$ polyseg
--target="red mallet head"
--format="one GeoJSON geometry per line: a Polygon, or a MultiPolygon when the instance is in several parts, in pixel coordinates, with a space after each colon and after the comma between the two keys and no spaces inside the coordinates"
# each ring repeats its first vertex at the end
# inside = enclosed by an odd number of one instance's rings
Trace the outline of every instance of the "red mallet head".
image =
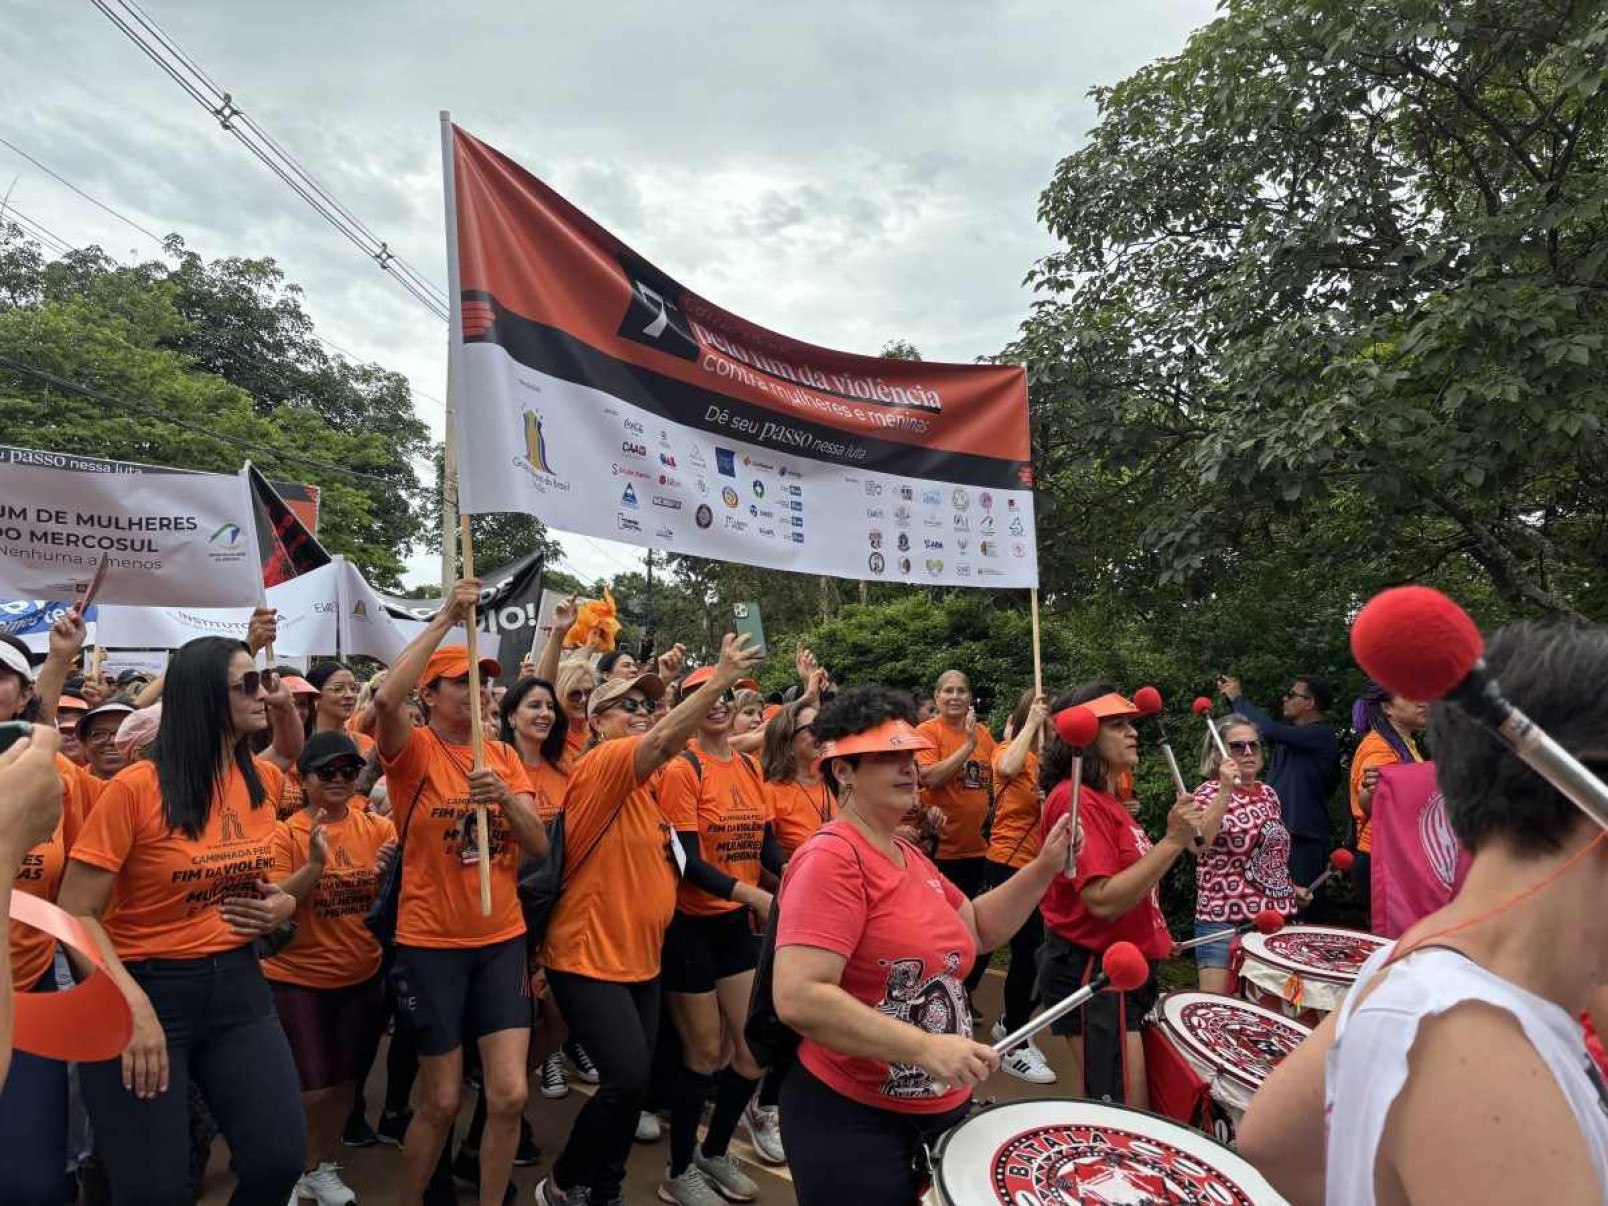
{"type": "Polygon", "coordinates": [[[1465,680],[1483,654],[1483,640],[1471,617],[1450,598],[1428,587],[1410,586],[1386,590],[1369,601],[1351,626],[1351,648],[1361,669],[1392,694],[1416,701],[1430,701],[1444,697],[1465,680]]]}
{"type": "Polygon", "coordinates": [[[1355,855],[1350,849],[1338,848],[1331,853],[1329,860],[1330,865],[1335,871],[1344,873],[1349,872],[1355,867],[1355,855]]]}
{"type": "Polygon", "coordinates": [[[1115,989],[1122,992],[1134,991],[1145,983],[1151,971],[1144,956],[1134,944],[1127,942],[1117,942],[1107,949],[1102,958],[1102,969],[1115,989]]]}
{"type": "Polygon", "coordinates": [[[1196,697],[1191,706],[1194,713],[1199,716],[1209,716],[1212,710],[1212,702],[1207,696],[1196,697]]]}
{"type": "Polygon", "coordinates": [[[1093,743],[1099,732],[1099,719],[1088,707],[1076,705],[1055,714],[1054,722],[1057,733],[1066,744],[1075,748],[1086,747],[1093,743]]]}
{"type": "Polygon", "coordinates": [[[1163,708],[1163,699],[1159,691],[1152,686],[1143,686],[1134,692],[1133,701],[1141,717],[1151,717],[1159,714],[1163,708]]]}
{"type": "Polygon", "coordinates": [[[1277,911],[1270,908],[1259,912],[1254,919],[1254,925],[1257,931],[1263,934],[1271,934],[1283,929],[1286,923],[1285,918],[1277,911]]]}

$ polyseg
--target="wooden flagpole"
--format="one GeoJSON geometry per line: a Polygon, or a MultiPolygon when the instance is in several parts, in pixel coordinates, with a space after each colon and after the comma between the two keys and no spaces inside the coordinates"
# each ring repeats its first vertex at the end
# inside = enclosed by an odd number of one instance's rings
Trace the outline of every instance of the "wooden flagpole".
{"type": "Polygon", "coordinates": [[[1030,603],[1032,634],[1032,649],[1035,696],[1043,696],[1043,681],[1041,647],[1041,633],[1038,588],[1030,589],[1030,603]]]}

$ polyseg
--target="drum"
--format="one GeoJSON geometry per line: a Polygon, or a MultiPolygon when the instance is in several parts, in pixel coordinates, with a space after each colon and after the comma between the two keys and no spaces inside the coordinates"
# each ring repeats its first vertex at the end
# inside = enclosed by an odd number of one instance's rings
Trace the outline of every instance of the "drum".
{"type": "Polygon", "coordinates": [[[1363,963],[1390,941],[1362,931],[1314,925],[1292,925],[1271,934],[1249,932],[1239,938],[1240,990],[1242,997],[1314,1026],[1343,1002],[1363,963]]]}
{"type": "Polygon", "coordinates": [[[1179,1121],[1209,1130],[1220,1142],[1231,1143],[1250,1100],[1272,1069],[1311,1033],[1309,1028],[1268,1008],[1220,994],[1184,990],[1161,997],[1145,1033],[1147,1079],[1152,1107],[1179,1121]]]}
{"type": "Polygon", "coordinates": [[[1218,1206],[1276,1206],[1285,1202],[1253,1167],[1232,1151],[1196,1131],[1142,1110],[1081,1100],[1035,1099],[1001,1104],[974,1114],[945,1134],[933,1158],[933,1189],[927,1201],[943,1206],[1101,1206],[1166,1203],[1218,1206]]]}

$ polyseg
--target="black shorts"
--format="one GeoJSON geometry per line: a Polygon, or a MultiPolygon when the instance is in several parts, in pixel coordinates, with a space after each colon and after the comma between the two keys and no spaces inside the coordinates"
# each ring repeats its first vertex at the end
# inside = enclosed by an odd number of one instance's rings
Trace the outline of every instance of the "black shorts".
{"type": "Polygon", "coordinates": [[[414,1031],[420,1055],[441,1056],[492,1033],[529,1027],[534,1019],[523,935],[487,946],[472,948],[428,948],[398,944],[390,977],[398,1021],[414,1031]]]}
{"type": "Polygon", "coordinates": [[[312,1092],[355,1081],[365,1072],[385,1020],[385,1001],[378,975],[359,984],[334,988],[316,988],[270,980],[276,1010],[291,1048],[303,1092],[312,1092]]]}
{"type": "Polygon", "coordinates": [[[662,965],[662,980],[665,991],[690,994],[714,992],[718,981],[753,970],[757,967],[759,936],[754,933],[750,923],[751,911],[744,906],[713,916],[695,916],[676,911],[665,936],[662,965]]]}
{"type": "MultiPolygon", "coordinates": [[[[1149,978],[1136,990],[1123,994],[1107,989],[1098,994],[1086,1005],[1069,1013],[1050,1025],[1051,1033],[1064,1036],[1083,1035],[1086,1023],[1115,1033],[1118,1027],[1127,1032],[1139,1031],[1141,1019],[1155,1006],[1158,995],[1155,968],[1152,964],[1149,978]]],[[[1084,986],[1099,968],[1100,955],[1083,947],[1074,945],[1053,932],[1046,932],[1044,944],[1040,951],[1038,985],[1041,1000],[1047,1008],[1084,986]]]]}

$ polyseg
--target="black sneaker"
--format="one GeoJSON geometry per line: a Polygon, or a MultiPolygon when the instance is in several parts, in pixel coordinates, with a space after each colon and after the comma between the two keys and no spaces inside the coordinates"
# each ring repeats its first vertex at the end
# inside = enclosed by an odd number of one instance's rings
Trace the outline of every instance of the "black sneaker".
{"type": "Polygon", "coordinates": [[[379,1143],[398,1148],[402,1147],[412,1116],[411,1111],[404,1110],[396,1113],[388,1112],[382,1113],[376,1131],[376,1137],[379,1143]]]}
{"type": "Polygon", "coordinates": [[[481,1180],[478,1154],[465,1146],[459,1149],[452,1163],[451,1170],[454,1179],[477,1188],[481,1180]]]}
{"type": "Polygon", "coordinates": [[[538,1146],[534,1142],[529,1122],[521,1116],[520,1125],[520,1137],[513,1163],[516,1168],[533,1167],[541,1161],[542,1154],[538,1146]]]}
{"type": "Polygon", "coordinates": [[[356,1148],[367,1148],[375,1145],[380,1141],[380,1137],[362,1114],[354,1113],[348,1120],[342,1134],[341,1143],[346,1146],[356,1148]]]}

